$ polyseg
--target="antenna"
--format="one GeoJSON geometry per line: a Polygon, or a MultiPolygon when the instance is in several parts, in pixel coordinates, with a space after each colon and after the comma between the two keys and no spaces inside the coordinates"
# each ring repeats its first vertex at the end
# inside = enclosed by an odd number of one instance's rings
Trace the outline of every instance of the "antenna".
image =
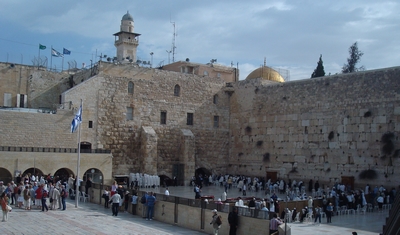
{"type": "Polygon", "coordinates": [[[173,33],[172,48],[171,47],[172,55],[172,62],[175,62],[175,56],[176,52],[175,51],[176,47],[175,45],[176,35],[177,37],[176,31],[175,22],[172,22],[170,18],[170,23],[174,24],[173,25],[174,30],[173,33]]]}

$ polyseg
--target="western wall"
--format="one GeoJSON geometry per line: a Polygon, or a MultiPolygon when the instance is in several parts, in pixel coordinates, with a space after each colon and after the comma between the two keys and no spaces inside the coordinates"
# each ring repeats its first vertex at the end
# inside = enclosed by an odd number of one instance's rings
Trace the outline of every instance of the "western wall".
{"type": "Polygon", "coordinates": [[[276,172],[278,178],[301,180],[307,182],[311,179],[318,180],[327,186],[346,177],[354,177],[354,185],[363,186],[368,183],[378,185],[399,186],[399,167],[400,147],[398,139],[400,128],[400,67],[389,68],[348,74],[343,74],[283,83],[273,83],[259,79],[242,81],[233,84],[234,90],[231,100],[230,125],[232,144],[228,172],[264,176],[266,172],[276,172]]]}

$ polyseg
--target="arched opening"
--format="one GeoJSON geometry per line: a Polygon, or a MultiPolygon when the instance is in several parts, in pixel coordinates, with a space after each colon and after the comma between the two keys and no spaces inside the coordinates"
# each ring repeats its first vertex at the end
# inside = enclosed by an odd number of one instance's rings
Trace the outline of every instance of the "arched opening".
{"type": "Polygon", "coordinates": [[[81,151],[79,152],[84,153],[91,153],[91,148],[92,150],[91,145],[91,143],[89,142],[81,142],[80,147],[81,147],[81,151]]]}
{"type": "Polygon", "coordinates": [[[175,85],[174,90],[174,96],[180,96],[180,86],[179,85],[175,85]]]}
{"type": "Polygon", "coordinates": [[[7,183],[11,182],[13,179],[11,172],[10,173],[7,169],[3,168],[0,168],[0,181],[3,181],[5,186],[6,184],[7,186],[7,183]]]}
{"type": "Polygon", "coordinates": [[[196,184],[201,185],[208,185],[208,178],[211,174],[211,171],[205,168],[197,168],[195,172],[195,176],[196,184]]]}
{"type": "Polygon", "coordinates": [[[61,168],[55,172],[54,175],[54,179],[56,179],[55,181],[61,180],[61,182],[67,182],[69,177],[71,174],[74,175],[73,171],[67,168],[61,168]]]}
{"type": "Polygon", "coordinates": [[[28,174],[31,175],[40,176],[44,176],[43,172],[40,169],[36,168],[30,168],[26,170],[22,173],[22,176],[24,176],[28,174]]]}
{"type": "Polygon", "coordinates": [[[134,92],[134,83],[130,81],[128,84],[128,92],[129,94],[133,94],[134,92]]]}
{"type": "Polygon", "coordinates": [[[101,171],[95,168],[91,168],[84,173],[83,177],[83,181],[85,181],[89,178],[91,178],[92,183],[101,184],[103,184],[103,178],[104,180],[103,173],[101,171]]]}

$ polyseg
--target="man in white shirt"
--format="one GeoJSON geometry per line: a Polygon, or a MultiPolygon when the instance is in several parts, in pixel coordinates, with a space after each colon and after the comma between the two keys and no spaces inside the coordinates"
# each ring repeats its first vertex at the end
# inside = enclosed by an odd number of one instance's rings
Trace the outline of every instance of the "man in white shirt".
{"type": "Polygon", "coordinates": [[[166,188],[165,192],[165,196],[169,196],[170,194],[168,188],[166,188]]]}
{"type": "Polygon", "coordinates": [[[114,195],[110,198],[110,202],[112,203],[112,210],[113,216],[117,216],[118,214],[119,206],[121,201],[121,197],[118,193],[118,191],[116,191],[114,195]]]}

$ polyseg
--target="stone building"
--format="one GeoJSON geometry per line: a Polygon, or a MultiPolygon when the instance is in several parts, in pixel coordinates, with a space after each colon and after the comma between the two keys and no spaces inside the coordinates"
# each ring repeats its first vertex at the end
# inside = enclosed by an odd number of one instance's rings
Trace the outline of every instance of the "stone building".
{"type": "MultiPolygon", "coordinates": [[[[91,161],[91,156],[85,156],[88,165],[81,172],[90,172],[95,169],[104,174],[103,179],[109,183],[113,175],[134,172],[178,177],[179,183],[187,185],[191,177],[197,173],[227,174],[240,174],[275,179],[317,180],[323,185],[331,185],[338,180],[356,187],[367,184],[391,187],[400,185],[398,134],[400,130],[400,67],[390,68],[295,81],[283,82],[276,72],[265,66],[257,70],[245,80],[228,82],[220,77],[187,70],[169,71],[189,64],[185,62],[161,69],[139,67],[134,63],[115,63],[98,62],[95,72],[82,71],[71,78],[67,74],[34,70],[21,77],[21,84],[26,84],[27,108],[56,107],[51,113],[10,112],[8,108],[0,109],[0,116],[4,124],[0,130],[0,157],[8,156],[10,167],[4,167],[8,172],[23,171],[32,167],[33,162],[27,162],[32,153],[31,148],[51,149],[58,154],[66,149],[77,149],[76,135],[70,135],[69,128],[73,116],[83,100],[83,121],[81,127],[81,146],[92,154],[99,154],[97,161],[91,161]],[[9,152],[16,150],[22,155],[16,162],[9,152]],[[57,76],[60,83],[55,82],[57,76]]],[[[20,79],[4,67],[0,74],[0,93],[11,93],[2,83],[20,79]]],[[[73,172],[72,166],[76,158],[68,155],[69,169],[73,172]]],[[[58,168],[47,167],[48,171],[58,168]]],[[[64,164],[55,160],[54,164],[64,164]]],[[[46,159],[52,159],[51,153],[46,159]]]]}

